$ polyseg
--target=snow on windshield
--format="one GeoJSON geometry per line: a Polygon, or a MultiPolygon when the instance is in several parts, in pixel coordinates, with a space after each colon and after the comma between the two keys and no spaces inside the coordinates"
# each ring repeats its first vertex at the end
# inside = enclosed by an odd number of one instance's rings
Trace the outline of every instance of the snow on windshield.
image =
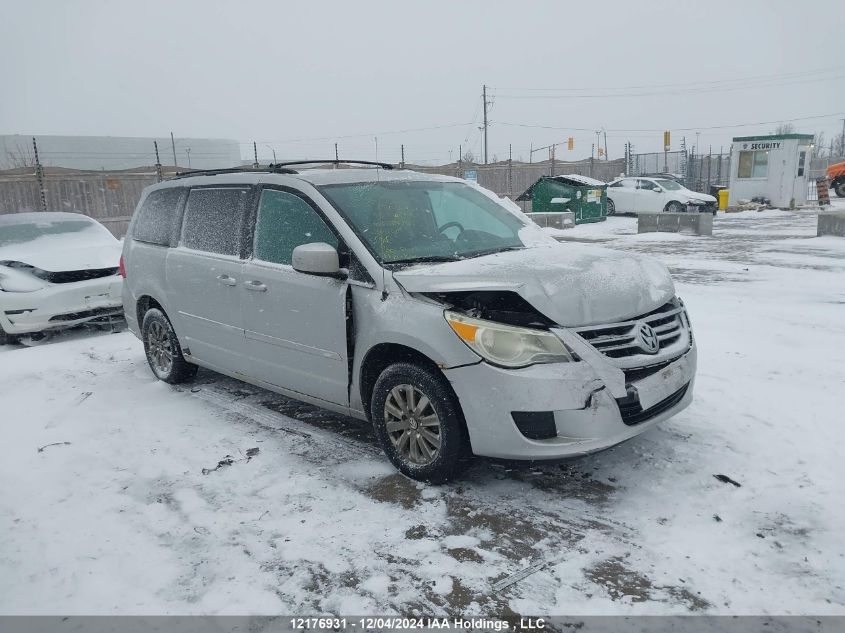
{"type": "Polygon", "coordinates": [[[100,226],[87,219],[73,220],[41,220],[33,222],[5,224],[0,225],[0,246],[30,242],[44,236],[69,234],[74,233],[81,233],[100,234],[100,226]]]}

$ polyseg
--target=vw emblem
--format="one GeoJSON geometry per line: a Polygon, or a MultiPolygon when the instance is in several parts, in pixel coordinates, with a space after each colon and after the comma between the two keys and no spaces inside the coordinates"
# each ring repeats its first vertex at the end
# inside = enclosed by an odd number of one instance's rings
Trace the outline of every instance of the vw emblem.
{"type": "Polygon", "coordinates": [[[653,354],[657,353],[659,349],[659,341],[658,336],[652,327],[645,323],[640,323],[637,328],[636,333],[636,339],[638,344],[646,353],[653,354]]]}

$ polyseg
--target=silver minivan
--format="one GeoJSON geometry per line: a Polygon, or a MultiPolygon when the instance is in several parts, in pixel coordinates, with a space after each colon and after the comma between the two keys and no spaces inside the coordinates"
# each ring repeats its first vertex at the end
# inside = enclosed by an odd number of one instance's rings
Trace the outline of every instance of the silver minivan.
{"type": "Polygon", "coordinates": [[[295,169],[291,163],[262,170],[225,170],[189,174],[146,188],[131,222],[121,261],[125,315],[130,328],[143,342],[150,368],[159,379],[172,383],[189,380],[201,366],[319,406],[370,421],[384,451],[398,469],[412,478],[435,482],[449,480],[462,457],[471,454],[509,459],[546,460],[591,453],[625,441],[685,408],[692,398],[697,356],[689,319],[665,266],[650,258],[571,242],[558,243],[508,201],[461,179],[378,166],[335,169],[295,169]]]}

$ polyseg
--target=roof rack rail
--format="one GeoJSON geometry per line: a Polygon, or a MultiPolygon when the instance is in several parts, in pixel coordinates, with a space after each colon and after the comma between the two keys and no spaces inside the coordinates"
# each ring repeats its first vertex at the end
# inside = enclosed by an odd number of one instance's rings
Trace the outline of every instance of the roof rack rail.
{"type": "Polygon", "coordinates": [[[393,165],[389,163],[363,160],[349,160],[329,159],[327,160],[303,160],[279,162],[274,164],[271,164],[270,167],[285,167],[293,165],[320,164],[325,164],[325,163],[337,165],[342,164],[352,164],[376,166],[388,170],[394,169],[393,165]]]}
{"type": "Polygon", "coordinates": [[[294,174],[298,173],[296,170],[288,169],[278,165],[271,165],[264,167],[242,167],[226,168],[206,170],[193,170],[177,172],[173,179],[176,179],[203,175],[207,176],[223,174],[238,173],[266,173],[289,174],[294,174]]]}

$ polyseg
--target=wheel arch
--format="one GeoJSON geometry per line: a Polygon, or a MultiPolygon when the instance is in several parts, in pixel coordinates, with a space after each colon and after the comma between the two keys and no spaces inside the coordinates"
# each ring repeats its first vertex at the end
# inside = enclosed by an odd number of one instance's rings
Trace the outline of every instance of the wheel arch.
{"type": "Polygon", "coordinates": [[[418,350],[408,346],[391,342],[383,342],[375,345],[367,351],[362,360],[358,379],[361,402],[368,417],[370,413],[370,402],[375,384],[378,378],[387,367],[397,362],[408,362],[425,366],[443,375],[436,363],[426,355],[418,350]]]}
{"type": "Polygon", "coordinates": [[[138,323],[139,329],[143,322],[144,316],[149,309],[154,308],[158,309],[169,319],[166,311],[161,304],[155,298],[150,295],[143,295],[137,299],[135,312],[138,323]]]}

